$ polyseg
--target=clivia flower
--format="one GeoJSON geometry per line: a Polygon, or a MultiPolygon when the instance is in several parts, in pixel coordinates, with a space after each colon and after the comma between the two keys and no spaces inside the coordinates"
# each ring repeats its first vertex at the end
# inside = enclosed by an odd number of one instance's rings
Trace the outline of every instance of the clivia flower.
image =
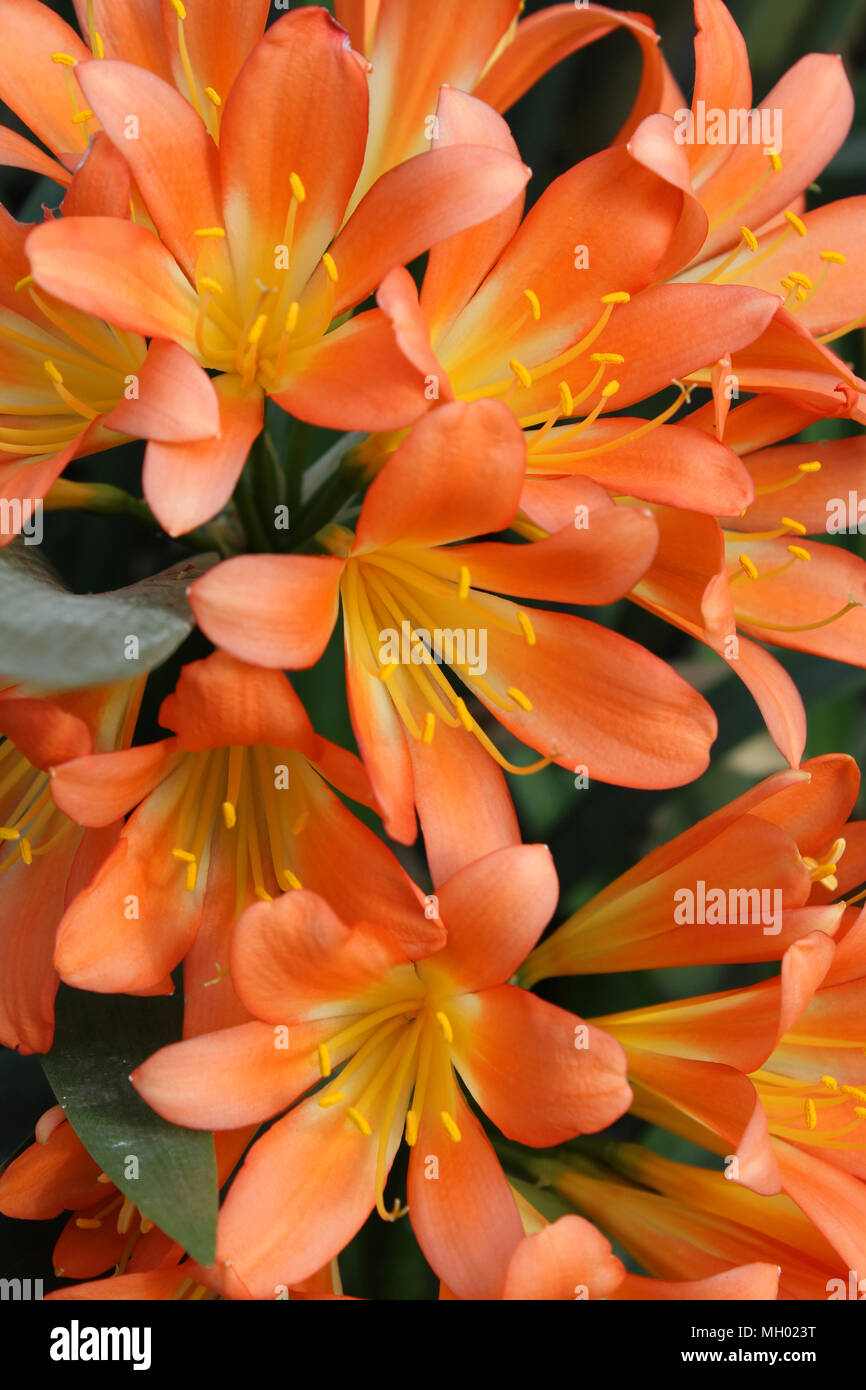
{"type": "Polygon", "coordinates": [[[715,719],[705,702],[671,669],[634,643],[585,619],[501,598],[500,593],[556,603],[607,603],[622,594],[646,569],[656,548],[652,523],[637,510],[617,509],[603,491],[587,483],[583,502],[591,524],[578,529],[573,518],[542,543],[464,542],[513,526],[526,474],[523,434],[503,402],[446,403],[420,420],[382,468],[367,492],[354,532],[332,525],[317,537],[329,555],[243,556],[228,560],[190,588],[190,604],[209,639],[245,660],[291,669],[314,664],[327,646],[342,601],[350,708],[358,742],[391,837],[410,843],[415,839],[415,801],[423,809],[430,781],[441,785],[440,797],[456,805],[463,799],[468,757],[479,763],[473,740],[505,770],[523,772],[498,750],[465,699],[470,693],[517,738],[562,767],[586,767],[590,776],[633,786],[671,786],[699,775],[715,732],[715,719]],[[452,643],[436,660],[433,645],[437,631],[452,643]],[[387,639],[406,633],[406,650],[387,639]]]}
{"type": "MultiPolygon", "coordinates": [[[[410,261],[432,244],[498,212],[515,198],[529,173],[514,155],[480,145],[429,151],[382,175],[340,230],[363,161],[367,134],[367,64],[349,48],[345,33],[323,9],[306,8],[282,17],[258,41],[220,110],[219,127],[209,132],[189,102],[159,77],[129,63],[94,59],[77,70],[79,83],[112,144],[126,159],[153,226],[116,217],[63,217],[39,227],[27,240],[32,272],[38,284],[122,330],[167,340],[212,373],[220,409],[219,438],[150,444],[144,468],[144,494],[164,528],[176,535],[206,521],[227,502],[263,420],[265,394],[292,413],[316,424],[349,429],[400,428],[426,408],[423,378],[397,348],[386,316],[374,310],[327,330],[368,296],[392,267],[410,261]],[[130,112],[137,123],[135,139],[128,138],[130,112]]],[[[184,409],[183,390],[175,391],[177,411],[184,409]]]]}
{"type": "Polygon", "coordinates": [[[221,1209],[216,1260],[228,1293],[240,1283],[254,1297],[268,1297],[275,1286],[305,1278],[345,1246],[374,1208],[391,1221],[404,1209],[385,1205],[385,1186],[404,1128],[410,1149],[408,1197],[412,1226],[428,1262],[458,1298],[498,1297],[510,1258],[524,1231],[511,1191],[483,1129],[463,1096],[460,1079],[501,1132],[522,1143],[543,1147],[611,1123],[628,1104],[620,1048],[570,1014],[506,983],[554,909],[558,887],[549,854],[543,846],[517,846],[494,852],[462,868],[436,887],[439,915],[449,934],[444,949],[412,964],[391,934],[368,921],[346,928],[320,897],[301,891],[249,908],[235,928],[230,959],[234,985],[255,1021],[161,1049],[132,1074],[138,1092],[165,1118],[197,1128],[233,1128],[277,1115],[307,1095],[254,1144],[221,1209]]]}
{"type": "Polygon", "coordinates": [[[248,904],[303,887],[325,893],[338,910],[354,917],[376,914],[410,950],[434,950],[445,937],[439,923],[425,915],[424,901],[386,846],[345,807],[328,782],[359,802],[372,805],[368,782],[357,759],[316,734],[283,673],[246,666],[222,652],[184,667],[174,693],[161,706],[160,719],[175,735],[116,754],[78,758],[54,769],[51,789],[58,805],[82,824],[101,827],[133,811],[100,871],[66,909],[57,939],[55,964],[66,983],[100,992],[138,992],[158,986],[182,959],[185,963],[185,1035],[246,1018],[227,973],[232,925],[248,904]]]}
{"type": "Polygon", "coordinates": [[[0,1043],[25,1053],[49,1051],[54,1032],[54,1000],[58,985],[53,959],[57,928],[67,905],[86,884],[111,848],[118,832],[117,816],[107,818],[98,829],[82,830],[52,801],[50,767],[106,749],[125,748],[131,741],[144,684],[141,679],[89,690],[50,693],[9,685],[0,694],[0,887],[0,1043]]]}

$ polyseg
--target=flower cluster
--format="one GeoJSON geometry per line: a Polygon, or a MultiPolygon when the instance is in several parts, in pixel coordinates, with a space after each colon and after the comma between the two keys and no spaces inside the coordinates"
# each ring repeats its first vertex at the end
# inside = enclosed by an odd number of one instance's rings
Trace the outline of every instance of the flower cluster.
{"type": "Polygon", "coordinates": [[[518,0],[364,0],[271,14],[268,0],[183,1],[75,0],[80,35],[40,0],[0,0],[0,96],[31,134],[0,128],[0,159],[61,191],[36,224],[0,212],[0,585],[7,585],[0,641],[0,1043],[42,1056],[58,1100],[0,1178],[0,1213],[35,1220],[71,1213],[55,1247],[56,1299],[342,1299],[339,1259],[371,1216],[409,1232],[445,1299],[822,1299],[866,1266],[866,925],[858,904],[866,858],[856,762],[843,752],[804,759],[807,714],[791,672],[768,646],[866,667],[866,561],[827,524],[866,476],[866,384],[831,346],[866,321],[865,198],[808,207],[806,194],[849,133],[854,99],[839,57],[807,55],[754,110],[746,44],[721,0],[697,0],[692,106],[677,88],[649,19],[595,5],[552,5],[523,18],[518,0]],[[706,693],[716,657],[744,682],[784,767],[660,846],[568,914],[549,847],[524,841],[513,798],[527,776],[661,793],[702,776],[719,729],[706,693]],[[554,65],[617,28],[639,45],[643,76],[628,122],[613,142],[538,189],[503,114],[554,65]],[[26,550],[44,513],[132,515],[185,562],[105,596],[71,595],[26,550]],[[598,1015],[575,978],[703,966],[735,968],[728,988],[598,1015]],[[703,1166],[634,1142],[643,1121],[703,1149],[703,1166]],[[116,486],[115,449],[143,442],[142,499],[116,486]],[[340,739],[304,688],[311,667],[348,711],[340,739]],[[118,1109],[99,1118],[81,1098],[100,1064],[118,1109]],[[679,631],[646,622],[626,636],[625,598],[679,631]],[[693,638],[710,650],[707,664],[676,660],[693,638]],[[297,441],[320,432],[323,450],[313,463],[297,441]],[[117,1007],[116,1057],[101,1034],[117,1007]],[[162,737],[138,713],[153,700],[162,737]]]}

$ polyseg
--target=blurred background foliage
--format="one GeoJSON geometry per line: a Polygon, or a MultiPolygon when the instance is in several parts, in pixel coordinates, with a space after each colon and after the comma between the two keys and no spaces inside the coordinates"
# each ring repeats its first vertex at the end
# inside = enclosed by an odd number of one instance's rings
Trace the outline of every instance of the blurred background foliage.
{"type": "MultiPolygon", "coordinates": [[[[635,606],[623,603],[587,614],[628,634],[670,661],[705,693],[719,716],[720,732],[710,769],[695,784],[669,792],[641,792],[598,785],[579,791],[570,772],[552,767],[530,778],[510,778],[525,839],[550,843],[563,886],[559,921],[647,852],[782,765],[748,693],[714,656],[635,606]]],[[[508,117],[524,158],[534,171],[528,194],[531,201],[563,170],[608,144],[627,116],[639,77],[638,48],[627,35],[616,33],[560,64],[514,107],[508,117]]],[[[849,140],[819,179],[820,190],[810,193],[810,205],[866,192],[866,0],[729,0],[729,7],[748,41],[756,102],[762,99],[788,67],[808,51],[839,52],[843,57],[858,103],[849,140]]],[[[119,587],[165,568],[187,553],[182,545],[148,531],[128,518],[48,513],[44,549],[71,589],[81,593],[119,587]]],[[[759,968],[728,966],[645,972],[639,975],[594,976],[541,985],[539,992],[585,1016],[746,984],[762,976],[759,968]]],[[[810,723],[807,756],[844,750],[866,765],[865,671],[797,654],[781,656],[803,693],[810,723]]],[[[374,1215],[340,1261],[347,1291],[369,1297],[413,1298],[434,1296],[436,1285],[416,1247],[408,1221],[387,1226],[374,1215]]],[[[0,1052],[0,1094],[4,1098],[0,1162],[29,1140],[36,1117],[54,1101],[37,1060],[0,1052]]],[[[318,666],[293,678],[319,731],[354,747],[345,701],[340,633],[318,666]]],[[[48,1277],[51,1248],[63,1223],[12,1222],[0,1217],[0,1274],[48,1277]]],[[[685,0],[657,0],[646,6],[661,35],[667,60],[688,99],[694,73],[692,6],[685,0]]],[[[54,184],[8,169],[0,169],[0,200],[23,222],[39,219],[41,204],[56,208],[61,195],[54,184]]],[[[140,496],[141,446],[131,445],[73,465],[69,477],[112,482],[140,496]]],[[[160,737],[157,714],[161,700],[173,687],[181,664],[210,650],[196,633],[149,682],[136,741],[160,737]]],[[[298,471],[321,455],[335,437],[285,419],[271,421],[276,441],[298,471]]],[[[668,1134],[627,1117],[614,1131],[623,1138],[639,1138],[666,1155],[708,1164],[709,1156],[668,1134]]],[[[862,375],[866,366],[866,334],[860,332],[834,346],[862,375]]],[[[399,854],[420,884],[427,882],[422,852],[416,848],[399,854]]],[[[812,428],[813,439],[853,431],[845,421],[812,428]]],[[[75,23],[70,0],[58,0],[51,7],[75,23]]],[[[399,1159],[393,1176],[394,1191],[403,1191],[405,1167],[399,1159]]],[[[865,537],[844,539],[866,555],[865,537]]],[[[543,0],[527,0],[527,14],[544,7],[543,0]]],[[[12,113],[3,112],[3,120],[22,130],[12,113]]],[[[468,24],[476,3],[465,7],[468,24]]]]}

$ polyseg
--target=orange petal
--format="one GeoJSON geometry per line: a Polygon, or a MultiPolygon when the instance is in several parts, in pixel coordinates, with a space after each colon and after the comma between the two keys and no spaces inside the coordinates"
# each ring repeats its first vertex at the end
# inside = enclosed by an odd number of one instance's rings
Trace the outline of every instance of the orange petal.
{"type": "Polygon", "coordinates": [[[182,669],[175,691],[164,700],[159,711],[160,725],[177,733],[177,745],[189,752],[223,747],[268,744],[300,751],[309,757],[317,754],[319,743],[303,706],[283,673],[248,665],[220,650],[201,660],[188,664],[182,669]]]}
{"type": "MultiPolygon", "coordinates": [[[[694,44],[695,56],[695,77],[692,110],[696,111],[696,103],[702,100],[706,109],[713,108],[725,111],[752,108],[752,84],[748,53],[745,40],[725,5],[719,0],[695,0],[695,19],[697,30],[694,44]]],[[[688,159],[697,185],[708,179],[729,154],[727,147],[703,142],[694,142],[686,145],[688,159]]]]}
{"type": "Polygon", "coordinates": [[[765,649],[742,635],[737,638],[736,653],[729,661],[732,670],[742,679],[757,703],[774,743],[791,767],[798,768],[805,748],[807,733],[805,707],[796,685],[783,666],[765,649]]]}
{"type": "Polygon", "coordinates": [[[326,903],[314,893],[296,889],[268,903],[258,903],[246,909],[236,924],[232,945],[232,980],[242,1000],[254,1016],[276,1024],[374,1012],[399,996],[401,987],[410,997],[420,991],[405,955],[389,932],[365,922],[347,928],[326,903]]]}
{"type": "Polygon", "coordinates": [[[171,255],[152,232],[142,226],[114,218],[88,217],[53,220],[42,224],[28,237],[27,248],[34,276],[41,286],[83,310],[118,326],[148,336],[169,338],[196,352],[193,333],[199,301],[171,255]]]}
{"type": "MultiPolygon", "coordinates": [[[[460,145],[442,146],[413,157],[382,175],[366,194],[330,248],[339,273],[333,314],[337,315],[362,301],[395,265],[405,265],[432,246],[503,211],[518,197],[529,177],[529,169],[511,154],[485,145],[460,145]]],[[[324,269],[318,270],[319,283],[324,283],[324,269]]]]}
{"type": "Polygon", "coordinates": [[[657,114],[644,119],[628,143],[628,151],[631,157],[682,193],[682,211],[669,245],[655,272],[656,281],[665,280],[681,267],[688,264],[704,245],[708,229],[707,215],[692,188],[692,173],[686,148],[677,139],[677,129],[668,116],[657,114]]]}
{"type": "Polygon", "coordinates": [[[344,562],[331,556],[240,556],[220,564],[192,584],[188,599],[201,629],[214,642],[242,660],[279,668],[296,668],[312,665],[321,657],[337,619],[339,584],[344,562]]]}
{"type": "Polygon", "coordinates": [[[316,1046],[335,1027],[332,1023],[296,1024],[290,1028],[253,1021],[163,1047],[134,1071],[130,1080],[149,1105],[170,1122],[198,1129],[230,1130],[265,1120],[285,1109],[320,1077],[316,1046]]]}
{"type": "Polygon", "coordinates": [[[105,427],[135,437],[164,442],[188,442],[213,439],[220,431],[220,402],[210,378],[189,353],[174,343],[156,339],[150,346],[145,360],[135,377],[138,395],[131,399],[125,399],[102,420],[105,427]]]}
{"type": "Polygon", "coordinates": [[[88,151],[76,168],[62,204],[63,216],[109,216],[127,219],[130,214],[130,178],[129,169],[122,155],[113,145],[104,131],[99,131],[92,139],[88,151]]]}
{"type": "Polygon", "coordinates": [[[444,405],[422,418],[382,468],[367,492],[357,528],[353,554],[360,555],[398,543],[432,546],[474,535],[498,531],[508,526],[517,511],[525,468],[525,439],[511,411],[499,401],[482,400],[473,403],[455,402],[444,405]]]}
{"type": "Polygon", "coordinates": [[[754,1263],[733,1268],[703,1279],[671,1282],[629,1274],[611,1297],[618,1301],[728,1301],[773,1301],[777,1300],[780,1275],[778,1266],[764,1263],[754,1263]]]}
{"type": "Polygon", "coordinates": [[[448,1015],[454,1031],[455,1065],[483,1111],[509,1139],[544,1148],[604,1128],[619,1118],[629,1107],[631,1092],[626,1080],[626,1055],[618,1042],[604,1031],[522,989],[507,984],[449,1001],[448,1015]]]}
{"type": "Polygon", "coordinates": [[[431,398],[425,395],[425,377],[401,348],[401,337],[396,327],[381,309],[358,314],[308,348],[290,354],[284,378],[268,393],[284,410],[306,421],[327,428],[369,431],[398,429],[410,425],[431,406],[431,398]]]}
{"type": "Polygon", "coordinates": [[[73,151],[80,155],[87,147],[89,131],[86,125],[76,125],[71,118],[73,114],[65,78],[69,74],[77,99],[77,110],[87,107],[76,81],[76,70],[51,62],[51,54],[65,52],[79,64],[89,59],[91,54],[71,27],[48,6],[33,0],[2,0],[0,15],[5,42],[0,88],[0,99],[7,104],[50,150],[61,155],[73,151]]]}
{"type": "Polygon", "coordinates": [[[119,58],[170,80],[171,71],[162,22],[162,0],[139,0],[134,8],[117,4],[116,0],[73,0],[81,33],[89,37],[89,12],[92,8],[94,28],[101,38],[106,58],[119,58]]]}
{"type": "Polygon", "coordinates": [[[471,992],[502,984],[511,977],[540,937],[555,911],[558,894],[558,882],[550,852],[544,845],[515,845],[494,851],[461,868],[437,889],[438,912],[449,933],[446,947],[433,958],[417,966],[420,975],[438,992],[471,992]]]}
{"type": "Polygon", "coordinates": [[[428,1263],[459,1299],[499,1298],[502,1292],[510,1258],[522,1237],[522,1226],[511,1190],[491,1145],[479,1123],[458,1090],[454,1117],[461,1136],[459,1143],[450,1139],[432,1105],[425,1105],[420,1122],[417,1141],[411,1152],[407,1190],[413,1230],[428,1263]],[[436,1160],[435,1176],[427,1177],[432,1171],[430,1160],[436,1160]]]}
{"type": "Polygon", "coordinates": [[[64,168],[36,145],[16,132],[5,127],[0,130],[0,162],[3,166],[26,170],[47,177],[64,186],[70,183],[70,175],[64,168]]]}
{"type": "MultiPolygon", "coordinates": [[[[216,439],[201,435],[190,442],[163,442],[152,439],[146,451],[143,474],[143,490],[147,501],[162,526],[172,536],[182,535],[207,521],[225,506],[232,494],[245,464],[251,447],[263,425],[263,397],[259,388],[244,389],[240,377],[227,374],[217,377],[213,384],[219,412],[219,432],[216,439]]],[[[189,406],[188,397],[183,403],[184,417],[189,406]]]]}
{"type": "Polygon", "coordinates": [[[90,1157],[69,1123],[65,1120],[49,1136],[45,1142],[32,1144],[6,1167],[0,1178],[0,1211],[6,1216],[18,1219],[45,1220],[57,1217],[65,1209],[73,1210],[90,1206],[102,1196],[107,1195],[105,1185],[98,1183],[99,1165],[90,1157]]]}
{"type": "Polygon", "coordinates": [[[626,1272],[620,1260],[614,1255],[609,1241],[591,1223],[576,1215],[565,1215],[535,1234],[527,1236],[518,1244],[511,1258],[502,1297],[507,1300],[573,1300],[578,1297],[609,1298],[625,1278],[626,1272]]]}
{"type": "Polygon", "coordinates": [[[736,587],[734,599],[738,625],[759,640],[860,665],[864,662],[864,642],[866,631],[866,594],[866,561],[838,546],[818,544],[810,540],[805,548],[811,560],[800,560],[782,573],[772,574],[791,561],[787,540],[751,542],[747,550],[761,577],[756,582],[745,578],[736,587]],[[843,610],[850,601],[859,605],[823,626],[818,625],[843,610]],[[791,627],[805,630],[785,631],[791,627]]]}
{"type": "Polygon", "coordinates": [[[174,738],[126,749],[75,758],[52,770],[52,797],[62,811],[80,824],[96,827],[107,826],[125,815],[166,778],[176,764],[178,753],[177,742],[174,738]]]}
{"type": "Polygon", "coordinates": [[[12,741],[27,760],[36,767],[45,770],[54,765],[89,754],[93,746],[93,739],[86,722],[77,715],[46,699],[34,698],[19,698],[14,695],[0,700],[0,732],[12,741]]]}
{"type": "Polygon", "coordinates": [[[781,528],[780,513],[789,509],[810,534],[826,533],[831,525],[844,531],[851,529],[860,533],[861,513],[859,500],[866,486],[866,438],[861,434],[849,438],[816,440],[805,444],[793,443],[762,449],[748,455],[747,464],[759,493],[743,517],[736,516],[725,522],[726,529],[749,531],[775,530],[781,528]],[[820,460],[821,471],[799,473],[797,487],[780,492],[777,485],[797,476],[800,464],[820,460]]]}

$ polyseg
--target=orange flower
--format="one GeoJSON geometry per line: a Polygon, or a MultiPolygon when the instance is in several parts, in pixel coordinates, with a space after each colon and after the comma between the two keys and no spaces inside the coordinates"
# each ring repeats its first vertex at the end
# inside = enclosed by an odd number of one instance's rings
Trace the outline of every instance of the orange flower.
{"type": "Polygon", "coordinates": [[[246,1018],[227,975],[229,941],[235,920],[248,904],[303,885],[325,893],[338,909],[354,916],[376,913],[410,949],[434,949],[444,938],[438,923],[424,917],[423,900],[385,845],[341,803],[328,781],[354,799],[372,805],[368,784],[357,759],[316,734],[283,673],[249,667],[220,652],[184,668],[174,694],[164,700],[159,716],[174,737],[118,753],[75,759],[54,770],[53,789],[56,802],[83,825],[102,826],[138,806],[123,828],[117,844],[89,885],[69,904],[58,935],[55,959],[60,974],[69,984],[101,992],[139,992],[157,986],[185,958],[185,1035],[246,1018]]]}
{"type": "Polygon", "coordinates": [[[846,840],[854,830],[859,851],[845,883],[858,884],[864,864],[862,828],[845,824],[857,798],[860,780],[856,764],[846,755],[828,755],[808,760],[799,771],[778,772],[654,851],[583,906],[533,952],[520,973],[526,987],[551,976],[779,959],[793,943],[818,931],[832,938],[843,924],[845,902],[831,902],[848,867],[846,840]],[[701,881],[707,889],[742,895],[748,921],[727,921],[729,913],[704,922],[695,920],[701,881]],[[764,900],[766,923],[755,892],[771,895],[764,900]],[[690,900],[696,909],[690,922],[685,910],[690,900]]]}
{"type": "Polygon", "coordinates": [[[499,800],[497,774],[482,750],[508,771],[520,771],[499,752],[441,667],[445,665],[511,733],[562,767],[586,766],[591,776],[632,786],[668,786],[692,779],[703,769],[716,724],[705,703],[671,669],[634,643],[586,620],[501,599],[500,592],[560,603],[607,603],[645,571],[655,547],[653,528],[641,512],[616,509],[601,490],[586,483],[584,500],[592,524],[577,530],[574,517],[541,544],[451,544],[513,526],[524,479],[524,439],[508,408],[497,401],[445,404],[419,421],[369,487],[354,533],[334,525],[318,535],[329,556],[237,556],[191,586],[190,600],[199,623],[210,639],[243,658],[281,667],[311,666],[326,649],[342,598],[350,705],[356,734],[391,836],[407,843],[415,839],[415,800],[425,821],[427,798],[457,806],[470,766],[499,800]],[[452,644],[433,660],[436,632],[452,644]]]}
{"type": "MultiPolygon", "coordinates": [[[[633,144],[604,151],[576,165],[549,186],[522,220],[522,197],[494,219],[432,248],[419,300],[412,278],[399,266],[384,278],[376,298],[393,325],[402,349],[442,400],[502,398],[524,427],[530,475],[584,474],[617,492],[719,512],[740,510],[750,499],[747,476],[733,453],[711,439],[665,427],[689,394],[680,377],[697,377],[707,364],[759,337],[778,311],[778,300],[762,291],[710,285],[653,285],[658,267],[674,243],[689,192],[671,180],[664,159],[656,170],[633,144]],[[636,404],[673,384],[678,386],[677,398],[653,419],[608,416],[612,410],[636,404]]],[[[440,101],[438,148],[476,139],[517,155],[505,122],[472,98],[447,90],[440,101]]],[[[395,441],[376,434],[356,452],[372,473],[395,441]]],[[[671,158],[677,150],[672,128],[654,140],[671,158]]]]}
{"type": "Polygon", "coordinates": [[[52,960],[57,929],[66,905],[89,880],[110,849],[119,831],[116,817],[106,820],[98,831],[82,831],[52,802],[49,767],[100,749],[125,747],[131,739],[145,682],[138,680],[91,690],[32,694],[24,687],[8,687],[0,692],[0,893],[0,961],[0,1043],[25,1053],[50,1051],[54,1026],[54,999],[59,981],[52,960]]]}
{"type": "Polygon", "coordinates": [[[277,1115],[324,1078],[325,1086],[294,1107],[254,1145],[221,1210],[217,1263],[229,1291],[238,1278],[254,1297],[269,1297],[274,1286],[301,1280],[344,1247],[375,1205],[383,1219],[395,1220],[402,1208],[386,1209],[383,1192],[404,1124],[410,1153],[408,1189],[413,1229],[432,1268],[460,1298],[498,1296],[522,1226],[507,1181],[458,1083],[458,1074],[483,1110],[504,1133],[522,1143],[543,1147],[614,1121],[628,1102],[619,1047],[572,1015],[506,983],[553,911],[558,888],[547,849],[531,846],[503,849],[461,869],[436,889],[440,916],[449,931],[446,947],[414,966],[388,931],[363,922],[349,930],[315,894],[295,893],[249,908],[236,927],[231,951],[234,986],[257,1021],[163,1049],[136,1071],[132,1080],[145,1099],[166,1118],[199,1128],[232,1127],[277,1115]]]}
{"type": "MultiPolygon", "coordinates": [[[[409,261],[436,242],[496,213],[514,199],[529,174],[518,158],[480,145],[431,151],[383,175],[340,230],[363,161],[367,132],[367,64],[347,46],[345,33],[323,9],[307,8],[280,18],[254,47],[221,110],[218,131],[209,132],[190,104],[162,79],[134,65],[106,60],[83,64],[78,81],[111,142],[127,161],[158,236],[147,226],[119,218],[65,217],[40,227],[27,240],[33,275],[43,288],[127,331],[169,340],[202,367],[220,373],[213,383],[221,406],[218,441],[151,442],[145,462],[144,492],[159,520],[172,535],[190,529],[213,515],[229,498],[263,419],[265,393],[290,412],[314,423],[349,429],[392,428],[407,424],[426,408],[422,378],[397,348],[386,317],[373,310],[327,332],[330,325],[364,300],[392,267],[409,261]],[[128,139],[130,111],[138,123],[136,139],[128,139]]],[[[151,391],[150,409],[160,411],[163,393],[151,391]]],[[[175,388],[176,410],[183,410],[184,395],[175,388]]]]}
{"type": "Polygon", "coordinates": [[[518,1165],[603,1229],[645,1269],[651,1277],[629,1274],[610,1296],[615,1299],[708,1299],[775,1298],[790,1299],[825,1299],[832,1280],[848,1275],[839,1257],[815,1226],[786,1195],[760,1196],[729,1180],[724,1172],[665,1159],[640,1145],[600,1141],[591,1144],[592,1154],[570,1152],[559,1157],[524,1155],[518,1165]]]}
{"type": "Polygon", "coordinates": [[[651,22],[644,16],[592,4],[550,6],[522,20],[520,0],[487,0],[467,24],[462,0],[445,0],[433,11],[421,0],[336,0],[336,17],[348,31],[354,48],[370,60],[370,132],[364,168],[354,198],[359,198],[381,172],[422,151],[436,129],[432,118],[442,84],[475,95],[502,113],[509,108],[549,69],[570,54],[620,27],[631,33],[640,46],[644,65],[640,90],[634,108],[618,139],[623,140],[643,116],[662,108],[669,80],[651,22]]]}

